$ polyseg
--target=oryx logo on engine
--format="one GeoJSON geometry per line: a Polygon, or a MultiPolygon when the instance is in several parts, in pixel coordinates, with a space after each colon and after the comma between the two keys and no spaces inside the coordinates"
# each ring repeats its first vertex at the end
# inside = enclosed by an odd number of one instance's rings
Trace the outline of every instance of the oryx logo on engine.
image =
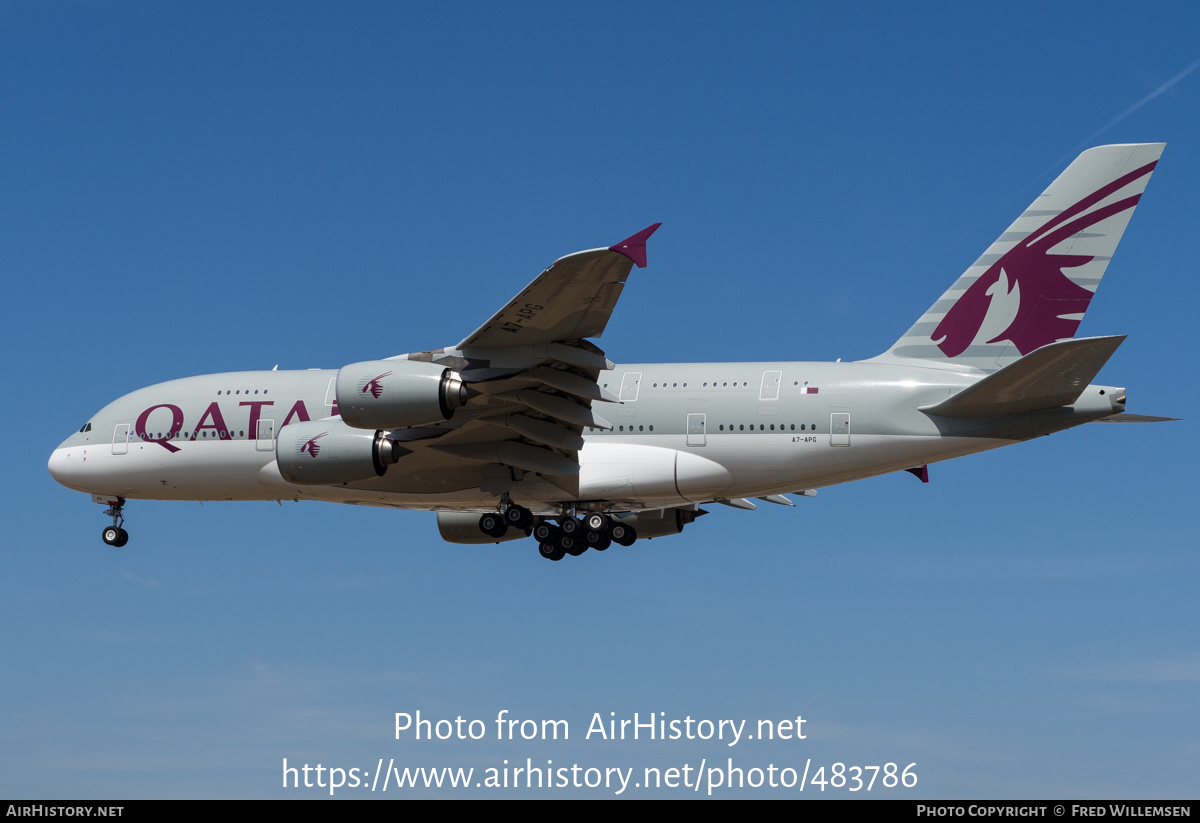
{"type": "Polygon", "coordinates": [[[325,432],[311,438],[299,447],[299,454],[308,454],[315,459],[318,455],[321,447],[316,441],[323,437],[327,436],[330,432],[325,432]]]}
{"type": "Polygon", "coordinates": [[[375,399],[379,399],[383,391],[382,379],[393,374],[390,370],[389,372],[381,374],[360,384],[358,388],[360,394],[370,393],[375,399]]]}

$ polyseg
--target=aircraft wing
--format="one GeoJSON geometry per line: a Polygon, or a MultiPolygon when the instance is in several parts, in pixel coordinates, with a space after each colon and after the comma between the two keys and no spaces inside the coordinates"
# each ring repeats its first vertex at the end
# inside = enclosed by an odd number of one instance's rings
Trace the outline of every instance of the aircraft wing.
{"type": "Polygon", "coordinates": [[[572,495],[578,490],[578,452],[582,447],[585,427],[612,429],[612,425],[593,409],[593,403],[619,403],[617,395],[597,383],[601,372],[612,367],[602,351],[584,338],[601,336],[632,268],[646,266],[646,241],[661,224],[656,223],[613,246],[575,253],[557,260],[496,314],[453,349],[408,356],[414,359],[429,359],[456,368],[473,397],[432,437],[405,444],[425,453],[416,457],[428,479],[441,470],[497,495],[506,492],[526,472],[533,472],[572,495]]]}
{"type": "Polygon", "coordinates": [[[646,266],[646,241],[661,224],[657,223],[610,247],[579,252],[559,259],[537,277],[507,305],[459,344],[458,349],[505,347],[573,341],[602,335],[633,265],[646,266]]]}

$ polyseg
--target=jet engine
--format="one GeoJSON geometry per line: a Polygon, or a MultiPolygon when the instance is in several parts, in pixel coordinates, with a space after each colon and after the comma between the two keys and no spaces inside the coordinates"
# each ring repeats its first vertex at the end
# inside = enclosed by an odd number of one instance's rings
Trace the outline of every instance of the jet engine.
{"type": "Polygon", "coordinates": [[[449,418],[455,409],[463,405],[469,396],[459,374],[438,364],[407,360],[364,361],[348,365],[339,370],[336,380],[336,394],[339,414],[348,425],[361,429],[382,429],[403,428],[440,422],[449,418]]]}
{"type": "Polygon", "coordinates": [[[368,431],[352,428],[337,419],[291,423],[280,429],[276,444],[276,460],[281,475],[290,482],[303,485],[321,485],[344,484],[383,476],[387,468],[409,451],[386,437],[383,431],[368,431]]]}
{"type": "Polygon", "coordinates": [[[692,523],[697,518],[708,513],[705,509],[677,507],[659,510],[643,511],[636,514],[620,518],[617,522],[634,527],[638,539],[666,536],[680,533],[686,525],[692,523]]]}
{"type": "Polygon", "coordinates": [[[499,538],[487,535],[479,528],[480,514],[475,512],[437,511],[437,524],[442,539],[450,543],[471,544],[500,543],[506,541],[526,538],[529,534],[525,530],[511,527],[499,538]]]}

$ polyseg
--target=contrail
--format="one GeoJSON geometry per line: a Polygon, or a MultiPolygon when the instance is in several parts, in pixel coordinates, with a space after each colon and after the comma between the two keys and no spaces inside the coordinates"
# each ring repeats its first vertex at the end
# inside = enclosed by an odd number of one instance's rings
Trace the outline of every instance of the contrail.
{"type": "MultiPolygon", "coordinates": [[[[1082,148],[1090,148],[1096,138],[1177,84],[1200,67],[1200,59],[1197,60],[1145,96],[1107,123],[1032,179],[1021,191],[1032,188],[1052,172],[1062,170],[1066,162],[1074,159],[1082,148]]],[[[939,254],[928,260],[927,266],[947,255],[963,241],[972,236],[986,225],[990,224],[997,213],[1009,208],[1008,200],[994,207],[992,212],[969,231],[950,244],[939,254]]],[[[1019,199],[1019,195],[1009,199],[1015,201],[1019,199]]]]}
{"type": "Polygon", "coordinates": [[[1101,134],[1105,132],[1127,117],[1135,112],[1154,99],[1167,91],[1200,67],[1200,58],[1151,92],[1092,134],[1084,142],[1089,143],[1101,134]]]}
{"type": "Polygon", "coordinates": [[[1194,62],[1132,105],[1086,138],[1048,167],[1034,179],[1035,181],[1060,168],[1064,162],[1073,159],[1081,149],[1093,147],[1095,139],[1103,134],[1154,99],[1166,92],[1200,67],[1200,58],[1194,62]]]}

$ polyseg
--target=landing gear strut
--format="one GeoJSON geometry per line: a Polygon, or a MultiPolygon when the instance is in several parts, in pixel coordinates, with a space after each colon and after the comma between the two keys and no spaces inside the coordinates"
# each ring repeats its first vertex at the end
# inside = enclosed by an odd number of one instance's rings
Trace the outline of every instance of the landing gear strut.
{"type": "Polygon", "coordinates": [[[114,501],[110,501],[110,507],[103,513],[113,519],[113,525],[105,528],[102,533],[102,539],[106,544],[116,547],[123,547],[128,541],[128,532],[122,528],[124,520],[123,514],[124,498],[118,497],[114,501]]]}

